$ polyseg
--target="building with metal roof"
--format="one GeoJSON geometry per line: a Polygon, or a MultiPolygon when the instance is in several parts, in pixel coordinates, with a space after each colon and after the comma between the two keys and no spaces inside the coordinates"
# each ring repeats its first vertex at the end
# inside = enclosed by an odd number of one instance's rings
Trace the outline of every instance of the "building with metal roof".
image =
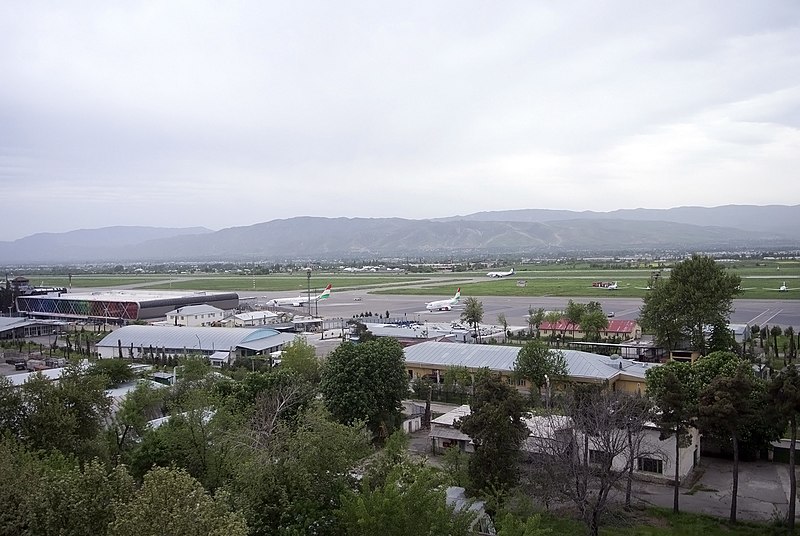
{"type": "Polygon", "coordinates": [[[116,329],[96,344],[96,348],[101,358],[118,358],[121,350],[123,358],[143,358],[155,353],[178,356],[191,354],[220,357],[220,352],[227,352],[230,357],[228,362],[233,362],[236,358],[268,354],[282,349],[284,345],[294,340],[294,334],[282,333],[272,329],[256,328],[187,327],[135,325],[130,325],[116,329]]]}
{"type": "MultiPolygon", "coordinates": [[[[513,377],[514,367],[520,348],[512,346],[464,344],[445,342],[425,342],[404,348],[406,367],[411,378],[427,377],[441,383],[445,371],[450,367],[465,367],[472,371],[486,369],[498,373],[507,381],[516,383],[518,387],[525,389],[529,387],[524,380],[518,380],[513,377]]],[[[645,370],[658,365],[574,350],[560,350],[566,361],[569,380],[584,383],[606,383],[613,389],[635,392],[645,392],[645,370]]]]}
{"type": "Polygon", "coordinates": [[[188,292],[124,290],[113,291],[73,293],[63,293],[35,296],[21,296],[16,299],[17,310],[31,317],[42,318],[54,318],[98,321],[123,324],[137,320],[146,320],[164,317],[166,313],[179,307],[207,304],[226,310],[238,308],[239,298],[237,293],[188,292]]]}
{"type": "Polygon", "coordinates": [[[45,320],[39,320],[22,317],[0,317],[0,339],[22,339],[30,337],[46,336],[52,334],[54,330],[60,330],[64,323],[45,320]]]}

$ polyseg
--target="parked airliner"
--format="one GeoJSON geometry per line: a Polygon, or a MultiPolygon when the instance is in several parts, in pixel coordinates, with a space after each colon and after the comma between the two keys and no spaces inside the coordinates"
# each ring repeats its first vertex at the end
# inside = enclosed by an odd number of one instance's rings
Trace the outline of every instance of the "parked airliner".
{"type": "MultiPolygon", "coordinates": [[[[298,307],[309,302],[309,298],[308,296],[300,296],[293,298],[276,298],[268,301],[267,306],[291,306],[298,307]]],[[[328,284],[322,293],[318,295],[310,297],[312,303],[327,299],[330,297],[332,285],[328,284]]]]}
{"type": "Polygon", "coordinates": [[[510,276],[515,274],[515,271],[513,267],[510,271],[506,272],[496,271],[488,272],[486,275],[487,277],[498,278],[510,276]]]}
{"type": "Polygon", "coordinates": [[[460,300],[460,286],[453,297],[448,299],[430,302],[426,304],[426,309],[430,311],[448,311],[452,309],[452,307],[458,304],[460,300]]]}

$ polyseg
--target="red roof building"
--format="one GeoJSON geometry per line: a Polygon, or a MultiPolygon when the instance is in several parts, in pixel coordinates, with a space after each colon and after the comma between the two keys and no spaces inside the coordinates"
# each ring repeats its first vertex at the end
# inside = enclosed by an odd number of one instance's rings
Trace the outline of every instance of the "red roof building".
{"type": "MultiPolygon", "coordinates": [[[[601,338],[617,337],[623,340],[636,339],[641,338],[641,328],[636,320],[622,320],[610,319],[606,330],[600,332],[601,338]]],[[[582,338],[586,335],[582,332],[580,325],[576,325],[564,319],[562,319],[555,323],[545,322],[541,324],[539,330],[542,335],[568,335],[575,338],[582,338]]]]}

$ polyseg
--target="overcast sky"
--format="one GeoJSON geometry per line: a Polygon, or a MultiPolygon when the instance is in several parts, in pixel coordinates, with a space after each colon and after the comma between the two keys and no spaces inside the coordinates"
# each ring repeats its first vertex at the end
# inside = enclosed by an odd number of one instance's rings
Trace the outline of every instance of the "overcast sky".
{"type": "Polygon", "coordinates": [[[516,2],[427,1],[191,2],[5,2],[0,8],[0,241],[36,233],[118,225],[201,226],[216,229],[302,215],[426,218],[500,209],[547,208],[585,210],[692,205],[800,203],[800,10],[798,1],[516,2]]]}

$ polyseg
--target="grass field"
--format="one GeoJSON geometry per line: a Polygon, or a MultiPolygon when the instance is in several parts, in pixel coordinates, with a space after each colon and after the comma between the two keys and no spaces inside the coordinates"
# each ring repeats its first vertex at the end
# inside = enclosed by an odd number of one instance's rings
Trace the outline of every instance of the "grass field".
{"type": "MultiPolygon", "coordinates": [[[[111,275],[72,276],[72,289],[87,288],[97,288],[136,285],[143,289],[180,290],[253,290],[253,276],[205,275],[191,276],[168,274],[157,274],[142,276],[111,275]]],[[[312,288],[324,288],[328,283],[332,283],[335,289],[358,286],[384,286],[432,279],[424,276],[367,276],[361,275],[351,276],[314,274],[311,282],[312,288]]],[[[307,285],[306,275],[288,276],[255,276],[255,290],[270,291],[306,290],[307,285]]],[[[68,276],[46,276],[31,279],[37,285],[58,286],[69,287],[68,276]]]]}
{"type": "MultiPolygon", "coordinates": [[[[307,281],[305,276],[289,277],[265,276],[243,277],[202,277],[160,284],[148,285],[142,288],[155,289],[229,291],[305,291],[307,287],[307,281]]],[[[322,289],[329,283],[333,285],[334,290],[354,287],[371,286],[381,286],[427,280],[423,278],[416,278],[404,276],[381,277],[357,276],[335,276],[315,275],[311,281],[311,289],[322,289]]]]}
{"type": "MultiPolygon", "coordinates": [[[[642,511],[632,512],[628,518],[617,523],[602,526],[599,533],[603,536],[762,536],[786,534],[785,530],[763,524],[749,523],[739,523],[731,526],[726,521],[708,516],[682,513],[676,515],[668,510],[652,508],[642,511]]],[[[569,536],[585,534],[584,525],[578,521],[546,514],[543,517],[542,527],[551,529],[551,536],[569,536]]]]}

